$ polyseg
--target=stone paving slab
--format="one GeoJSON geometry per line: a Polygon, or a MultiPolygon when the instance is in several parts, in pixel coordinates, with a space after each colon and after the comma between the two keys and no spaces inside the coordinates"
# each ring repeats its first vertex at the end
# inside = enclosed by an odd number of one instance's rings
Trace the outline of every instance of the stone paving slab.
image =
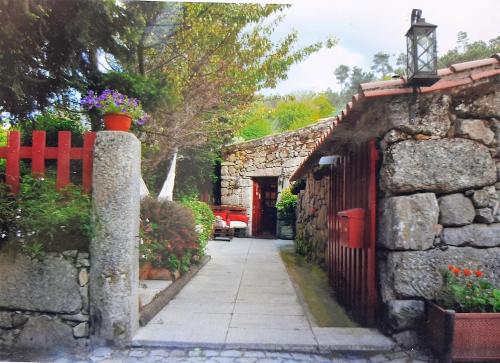
{"type": "Polygon", "coordinates": [[[324,351],[330,348],[337,350],[377,350],[387,350],[393,347],[393,342],[374,330],[327,330],[330,328],[313,328],[300,301],[280,256],[278,247],[279,241],[244,238],[234,238],[230,243],[215,241],[209,242],[208,251],[212,258],[207,264],[184,288],[148,325],[139,329],[134,339],[133,345],[175,348],[176,347],[195,347],[256,349],[303,352],[324,351]]]}
{"type": "Polygon", "coordinates": [[[52,355],[41,355],[33,356],[27,355],[22,352],[0,352],[0,361],[14,362],[19,361],[30,361],[64,363],[138,363],[161,362],[169,363],[180,362],[195,363],[200,362],[207,363],[211,362],[218,363],[337,363],[343,362],[358,363],[425,363],[436,362],[428,354],[418,351],[398,351],[383,353],[357,352],[341,352],[325,354],[311,353],[299,353],[291,351],[274,351],[239,349],[211,349],[196,347],[179,349],[151,348],[145,347],[125,349],[102,347],[87,353],[73,354],[60,353],[52,355]]]}

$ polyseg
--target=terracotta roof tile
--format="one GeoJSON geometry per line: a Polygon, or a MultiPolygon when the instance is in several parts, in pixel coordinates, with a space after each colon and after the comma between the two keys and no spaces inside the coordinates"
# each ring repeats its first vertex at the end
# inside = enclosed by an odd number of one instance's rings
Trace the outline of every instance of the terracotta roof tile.
{"type": "Polygon", "coordinates": [[[493,57],[485,59],[484,59],[466,62],[451,65],[450,69],[454,72],[458,72],[466,70],[480,67],[494,64],[498,64],[498,60],[493,57]]]}
{"type": "Polygon", "coordinates": [[[392,87],[399,86],[403,86],[405,83],[405,79],[402,77],[395,80],[378,81],[360,84],[360,87],[362,91],[364,91],[382,88],[392,87]]]}
{"type": "Polygon", "coordinates": [[[473,81],[479,80],[485,78],[491,77],[500,74],[500,69],[495,69],[491,70],[488,70],[471,74],[470,76],[473,81]]]}

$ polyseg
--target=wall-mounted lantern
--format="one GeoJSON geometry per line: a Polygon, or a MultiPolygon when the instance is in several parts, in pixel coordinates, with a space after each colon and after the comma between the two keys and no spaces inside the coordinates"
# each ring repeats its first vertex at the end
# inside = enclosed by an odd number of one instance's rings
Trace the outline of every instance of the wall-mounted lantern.
{"type": "Polygon", "coordinates": [[[414,87],[427,86],[431,86],[439,80],[437,73],[437,51],[436,30],[437,26],[432,24],[426,23],[424,18],[421,18],[422,10],[413,8],[411,18],[411,26],[406,35],[407,39],[407,67],[408,83],[414,87]]]}

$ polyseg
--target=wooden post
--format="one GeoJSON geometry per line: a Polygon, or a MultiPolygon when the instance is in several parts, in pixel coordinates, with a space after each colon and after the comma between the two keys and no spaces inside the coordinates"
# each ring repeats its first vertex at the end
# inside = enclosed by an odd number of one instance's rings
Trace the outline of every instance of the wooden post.
{"type": "Polygon", "coordinates": [[[56,190],[60,190],[70,183],[70,160],[71,138],[71,132],[67,131],[59,131],[58,134],[57,162],[57,169],[56,190]]]}
{"type": "Polygon", "coordinates": [[[33,131],[32,138],[32,176],[43,176],[45,173],[45,158],[46,136],[46,131],[33,131]]]}
{"type": "Polygon", "coordinates": [[[18,193],[20,189],[20,148],[21,150],[20,141],[20,131],[13,131],[9,133],[7,150],[6,165],[6,182],[10,187],[12,193],[18,193]]]}

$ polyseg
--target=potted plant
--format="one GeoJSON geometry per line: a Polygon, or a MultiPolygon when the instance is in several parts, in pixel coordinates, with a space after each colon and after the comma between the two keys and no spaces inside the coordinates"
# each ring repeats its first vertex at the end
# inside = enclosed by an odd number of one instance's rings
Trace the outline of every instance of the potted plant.
{"type": "Polygon", "coordinates": [[[105,89],[101,94],[97,95],[93,91],[89,91],[87,95],[81,101],[82,106],[87,110],[96,109],[103,114],[105,129],[109,131],[129,131],[133,120],[140,126],[144,125],[149,119],[149,115],[143,111],[140,103],[137,99],[128,97],[114,90],[105,89]]]}
{"type": "Polygon", "coordinates": [[[431,346],[444,362],[477,360],[486,361],[500,361],[500,290],[494,286],[484,277],[484,273],[478,269],[464,268],[451,265],[443,272],[444,284],[435,301],[427,303],[427,327],[428,341],[431,346]]]}

